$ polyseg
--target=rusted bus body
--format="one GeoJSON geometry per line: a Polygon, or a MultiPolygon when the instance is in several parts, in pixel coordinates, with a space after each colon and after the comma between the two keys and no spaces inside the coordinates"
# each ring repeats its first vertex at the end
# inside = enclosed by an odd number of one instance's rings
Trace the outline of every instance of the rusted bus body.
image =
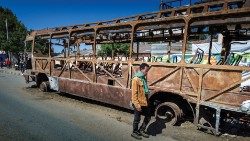
{"type": "MultiPolygon", "coordinates": [[[[229,0],[200,4],[188,7],[184,7],[169,9],[157,12],[104,22],[95,23],[42,30],[32,32],[26,39],[32,42],[32,66],[31,75],[42,89],[49,87],[55,90],[95,100],[130,109],[129,105],[131,97],[131,80],[139,65],[143,60],[151,66],[147,77],[151,92],[150,99],[156,109],[155,115],[157,110],[170,104],[170,108],[177,109],[172,115],[176,120],[173,124],[187,111],[193,113],[194,121],[199,126],[219,132],[221,110],[246,114],[239,109],[242,102],[250,99],[250,93],[240,89],[240,84],[250,78],[242,78],[242,72],[246,71],[250,71],[249,67],[234,66],[225,64],[230,50],[230,42],[234,40],[249,40],[250,38],[248,31],[250,28],[250,7],[241,0],[229,0]],[[209,60],[207,64],[196,64],[188,62],[185,59],[188,49],[188,43],[190,38],[195,35],[204,33],[198,30],[200,27],[215,27],[216,31],[211,32],[211,34],[223,32],[226,30],[219,28],[231,28],[232,24],[234,28],[232,32],[228,31],[228,34],[224,34],[223,44],[222,63],[217,65],[211,65],[209,60]],[[170,44],[173,42],[181,42],[181,60],[170,63],[145,61],[139,53],[132,53],[135,48],[135,43],[142,42],[158,42],[160,41],[168,42],[170,44]],[[130,43],[130,51],[129,56],[122,59],[117,58],[105,59],[97,55],[97,44],[110,43],[130,43]],[[35,52],[37,38],[49,40],[48,47],[47,57],[37,55],[35,52]],[[63,57],[54,57],[51,52],[52,42],[55,39],[64,39],[62,46],[64,49],[63,57]],[[70,55],[70,48],[74,47],[79,49],[81,43],[92,45],[92,53],[87,57],[78,53],[74,55],[70,55]],[[212,115],[206,115],[202,107],[208,107],[215,110],[214,117],[216,122],[211,124],[209,120],[200,121],[212,115]],[[247,30],[247,34],[238,34],[238,30],[235,29],[238,25],[247,30]],[[214,11],[211,7],[217,7],[218,9],[214,11]],[[198,31],[192,31],[195,27],[198,31]],[[176,28],[178,32],[171,30],[176,28]]],[[[211,46],[210,51],[208,58],[211,58],[211,46]]],[[[151,54],[146,57],[152,58],[151,54]]]]}

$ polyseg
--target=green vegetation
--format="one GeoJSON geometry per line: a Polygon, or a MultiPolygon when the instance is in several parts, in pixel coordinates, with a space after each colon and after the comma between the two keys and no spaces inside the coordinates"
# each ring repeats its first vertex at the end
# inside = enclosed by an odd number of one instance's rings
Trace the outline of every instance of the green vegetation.
{"type": "Polygon", "coordinates": [[[97,52],[97,55],[99,56],[106,57],[104,56],[110,57],[119,55],[123,55],[128,56],[129,52],[129,44],[125,43],[114,43],[112,44],[102,44],[100,48],[97,52]]]}
{"type": "Polygon", "coordinates": [[[23,51],[25,46],[24,42],[27,32],[27,30],[25,26],[21,23],[10,9],[0,7],[0,50],[10,51],[11,52],[16,53],[20,51],[23,51]],[[7,38],[6,21],[7,19],[8,27],[8,41],[7,38]]]}
{"type": "Polygon", "coordinates": [[[49,55],[49,41],[47,39],[43,39],[40,37],[36,37],[35,47],[34,50],[34,54],[35,52],[36,56],[38,56],[42,57],[42,56],[44,57],[49,55]]]}

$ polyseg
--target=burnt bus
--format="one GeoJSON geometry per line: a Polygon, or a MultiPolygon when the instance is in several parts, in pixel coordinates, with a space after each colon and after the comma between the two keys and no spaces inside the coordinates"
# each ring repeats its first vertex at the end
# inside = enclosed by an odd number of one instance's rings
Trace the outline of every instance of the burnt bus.
{"type": "Polygon", "coordinates": [[[29,34],[26,39],[26,44],[32,46],[31,68],[26,71],[25,77],[27,82],[34,80],[41,91],[47,91],[50,89],[125,108],[130,109],[129,105],[131,97],[131,80],[134,74],[138,69],[140,64],[143,62],[149,63],[150,67],[147,78],[151,93],[150,92],[149,99],[152,106],[152,113],[155,117],[163,120],[169,125],[174,125],[183,120],[191,119],[197,126],[211,131],[218,135],[222,129],[231,126],[223,126],[229,123],[249,125],[249,119],[250,109],[246,106],[250,99],[250,95],[248,81],[250,77],[249,73],[250,69],[247,62],[248,58],[247,48],[250,38],[250,12],[249,1],[237,0],[227,0],[225,1],[215,1],[176,8],[165,9],[155,12],[107,21],[46,29],[34,31],[29,34]],[[106,54],[99,53],[103,45],[107,45],[112,46],[112,53],[106,54]],[[115,52],[117,46],[122,45],[128,46],[128,53],[119,53],[115,52]]]}

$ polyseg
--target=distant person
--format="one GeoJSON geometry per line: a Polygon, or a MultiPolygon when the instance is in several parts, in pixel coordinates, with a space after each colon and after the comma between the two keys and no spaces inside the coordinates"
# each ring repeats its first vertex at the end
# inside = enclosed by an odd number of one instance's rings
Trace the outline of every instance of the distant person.
{"type": "Polygon", "coordinates": [[[0,67],[3,68],[3,59],[4,58],[0,57],[0,67]]]}
{"type": "Polygon", "coordinates": [[[5,63],[7,68],[10,68],[11,64],[11,62],[9,58],[6,58],[6,62],[5,63]]]}
{"type": "Polygon", "coordinates": [[[149,138],[149,136],[146,131],[146,128],[151,118],[149,105],[148,100],[149,89],[148,86],[147,82],[146,77],[147,74],[149,69],[149,65],[145,63],[142,63],[140,66],[140,71],[137,72],[134,76],[132,80],[132,103],[134,110],[133,132],[133,133],[130,135],[136,139],[142,139],[141,135],[142,136],[146,138],[149,138]],[[144,120],[139,129],[138,127],[141,119],[141,115],[144,114],[145,116],[144,120]]]}
{"type": "Polygon", "coordinates": [[[24,60],[22,58],[20,61],[20,70],[22,74],[24,73],[25,69],[24,60]]]}

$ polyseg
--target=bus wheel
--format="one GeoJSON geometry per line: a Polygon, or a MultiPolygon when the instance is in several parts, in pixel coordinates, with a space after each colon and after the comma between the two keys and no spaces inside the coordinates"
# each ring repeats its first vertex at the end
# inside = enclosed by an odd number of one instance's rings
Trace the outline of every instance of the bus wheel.
{"type": "Polygon", "coordinates": [[[43,92],[48,92],[49,90],[49,82],[47,81],[43,81],[39,86],[39,90],[43,92]]]}
{"type": "Polygon", "coordinates": [[[157,118],[165,121],[166,125],[176,125],[180,119],[182,117],[183,113],[179,106],[172,102],[165,102],[160,104],[156,107],[155,114],[156,120],[157,118]]]}

